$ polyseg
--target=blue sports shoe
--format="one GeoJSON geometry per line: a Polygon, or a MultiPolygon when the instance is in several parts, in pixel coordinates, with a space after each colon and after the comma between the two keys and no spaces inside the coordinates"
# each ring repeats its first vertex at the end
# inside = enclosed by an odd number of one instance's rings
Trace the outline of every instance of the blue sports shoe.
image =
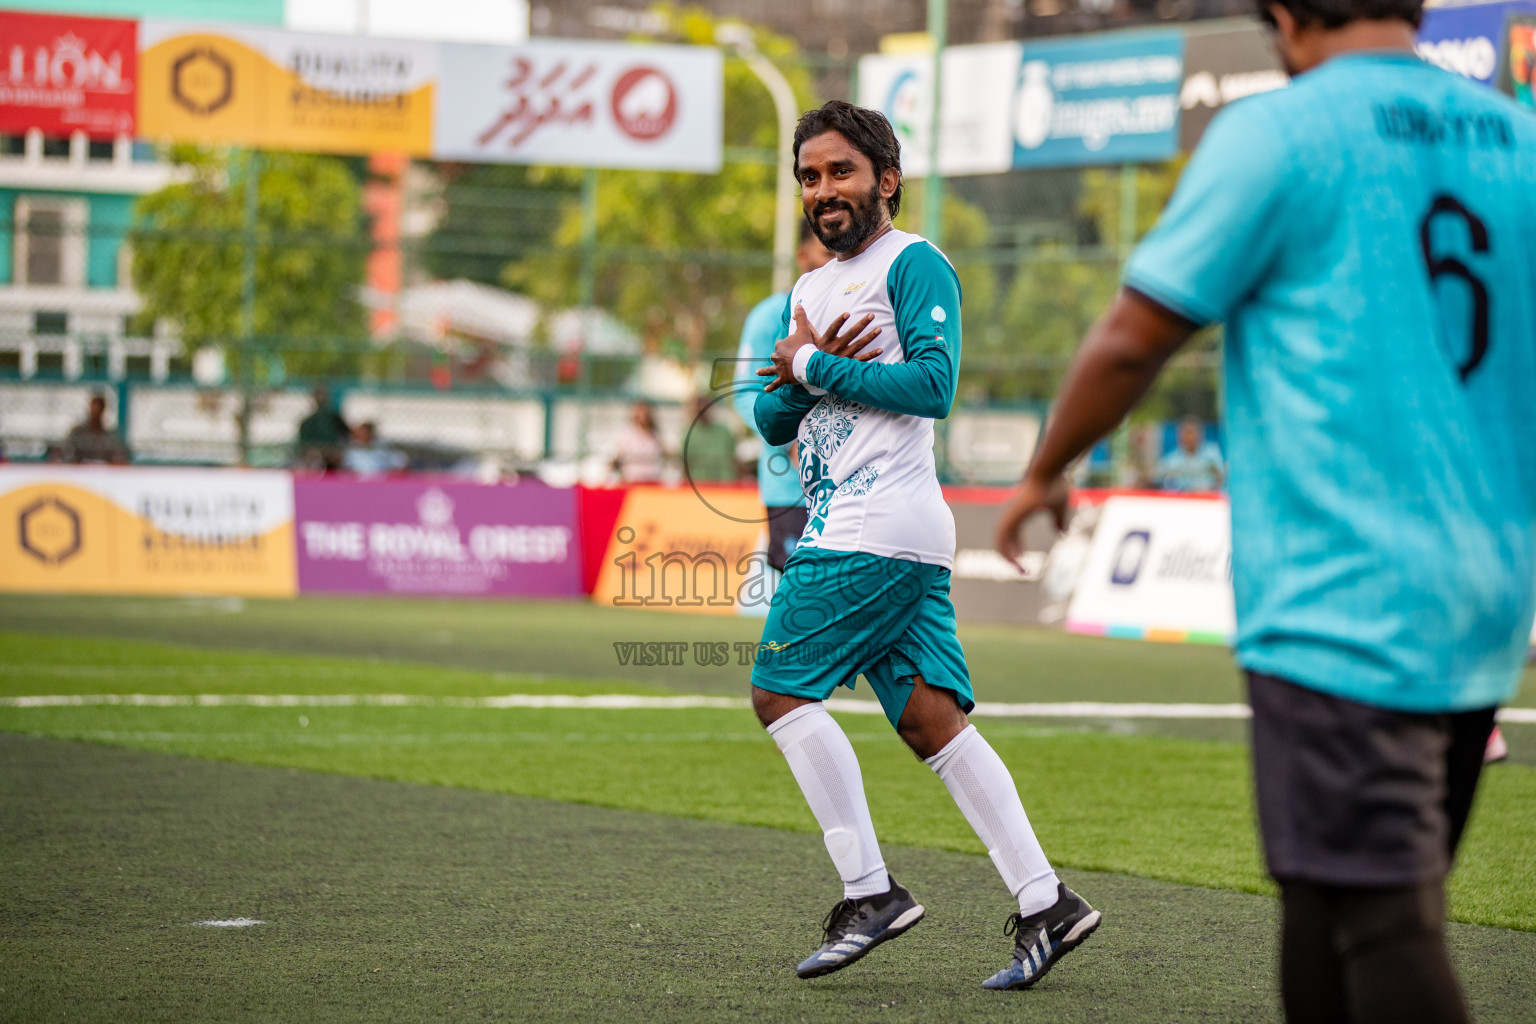
{"type": "Polygon", "coordinates": [[[860,899],[846,898],[833,907],[824,922],[824,942],[815,953],[798,965],[796,972],[799,978],[814,978],[836,971],[857,961],[878,945],[902,934],[923,918],[926,909],[914,900],[909,891],[892,879],[890,888],[886,893],[860,899]]]}
{"type": "Polygon", "coordinates": [[[988,989],[1026,989],[1041,979],[1059,959],[1082,943],[1101,923],[1102,915],[1066,886],[1058,883],[1058,901],[1052,907],[1026,918],[1018,912],[1012,915],[1005,926],[1004,935],[1015,935],[1014,958],[1009,966],[982,983],[988,989]]]}

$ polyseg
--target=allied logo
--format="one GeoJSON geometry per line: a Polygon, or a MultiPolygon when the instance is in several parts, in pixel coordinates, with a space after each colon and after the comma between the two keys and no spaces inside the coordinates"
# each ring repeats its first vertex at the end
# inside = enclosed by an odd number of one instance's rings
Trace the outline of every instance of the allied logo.
{"type": "Polygon", "coordinates": [[[1116,549],[1111,568],[1111,583],[1121,586],[1129,586],[1135,583],[1144,565],[1150,546],[1150,531],[1144,529],[1128,531],[1116,549]]]}
{"type": "Polygon", "coordinates": [[[79,514],[73,507],[50,494],[20,511],[18,519],[20,548],[47,566],[59,566],[80,552],[82,545],[82,532],[79,514]]]}

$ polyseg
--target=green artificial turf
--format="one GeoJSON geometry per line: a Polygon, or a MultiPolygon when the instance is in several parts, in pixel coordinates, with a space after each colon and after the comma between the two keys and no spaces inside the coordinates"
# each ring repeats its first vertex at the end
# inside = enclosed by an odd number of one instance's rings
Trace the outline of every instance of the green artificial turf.
{"type": "MultiPolygon", "coordinates": [[[[746,709],[623,710],[426,707],[66,707],[0,707],[0,729],[120,744],[196,756],[463,787],[789,830],[814,831],[814,822],[774,746],[746,709]]],[[[992,720],[979,725],[1015,772],[1026,806],[1047,850],[1059,864],[1251,892],[1267,892],[1253,832],[1245,746],[1241,744],[1081,731],[1051,723],[992,720]]],[[[401,693],[448,696],[533,692],[581,692],[570,681],[295,656],[219,654],[123,641],[39,639],[0,634],[0,693],[312,694],[401,693]]],[[[1536,769],[1508,764],[1489,772],[1452,886],[1452,912],[1459,920],[1536,930],[1536,769]]],[[[902,747],[878,713],[841,716],[858,750],[877,826],[884,840],[937,849],[981,853],[980,845],[939,782],[902,747]]]]}
{"type": "MultiPolygon", "coordinates": [[[[818,836],[477,792],[161,756],[151,753],[14,737],[0,739],[0,1015],[7,1024],[56,1022],[483,1021],[994,1021],[1276,1021],[1273,900],[1112,874],[1068,871],[1064,877],[1107,915],[1101,930],[1029,993],[992,993],[977,983],[1007,960],[1009,943],[999,932],[1010,903],[985,857],[887,844],[887,863],[929,908],[927,921],[851,969],[810,983],[794,979],[791,968],[817,941],[821,916],[838,894],[818,836]],[[266,922],[238,930],[198,925],[235,917],[266,922]]],[[[1528,1020],[1536,998],[1536,934],[1455,924],[1449,938],[1475,1017],[1486,1024],[1528,1020]]]]}

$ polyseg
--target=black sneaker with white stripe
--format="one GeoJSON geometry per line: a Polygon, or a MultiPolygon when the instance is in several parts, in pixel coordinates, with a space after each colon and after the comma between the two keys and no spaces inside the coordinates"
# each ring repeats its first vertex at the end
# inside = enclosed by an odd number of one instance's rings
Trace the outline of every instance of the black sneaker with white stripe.
{"type": "Polygon", "coordinates": [[[890,889],[885,893],[860,899],[846,898],[833,907],[824,922],[824,941],[817,951],[797,966],[796,973],[801,978],[814,978],[834,972],[857,961],[878,945],[902,934],[923,918],[925,910],[902,885],[891,879],[890,889]]]}
{"type": "Polygon", "coordinates": [[[1008,967],[982,983],[988,989],[1026,989],[1041,979],[1060,958],[1082,943],[1101,923],[1102,915],[1066,886],[1058,883],[1058,901],[1050,908],[1026,918],[1018,912],[1012,915],[1005,926],[1004,934],[1016,936],[1014,958],[1008,967]]]}

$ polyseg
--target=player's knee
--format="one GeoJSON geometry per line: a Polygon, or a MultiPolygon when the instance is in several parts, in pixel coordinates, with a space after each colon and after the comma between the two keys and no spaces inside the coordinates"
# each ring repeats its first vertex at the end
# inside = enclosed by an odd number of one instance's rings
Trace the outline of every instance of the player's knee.
{"type": "Polygon", "coordinates": [[[778,719],[799,706],[811,702],[805,699],[788,696],[753,686],[751,692],[752,707],[760,723],[766,728],[770,726],[778,719]]]}
{"type": "Polygon", "coordinates": [[[1427,936],[1436,937],[1443,931],[1445,907],[1443,885],[1439,880],[1414,886],[1380,889],[1336,889],[1334,901],[1338,941],[1342,951],[1349,953],[1363,952],[1386,943],[1427,936]]]}

